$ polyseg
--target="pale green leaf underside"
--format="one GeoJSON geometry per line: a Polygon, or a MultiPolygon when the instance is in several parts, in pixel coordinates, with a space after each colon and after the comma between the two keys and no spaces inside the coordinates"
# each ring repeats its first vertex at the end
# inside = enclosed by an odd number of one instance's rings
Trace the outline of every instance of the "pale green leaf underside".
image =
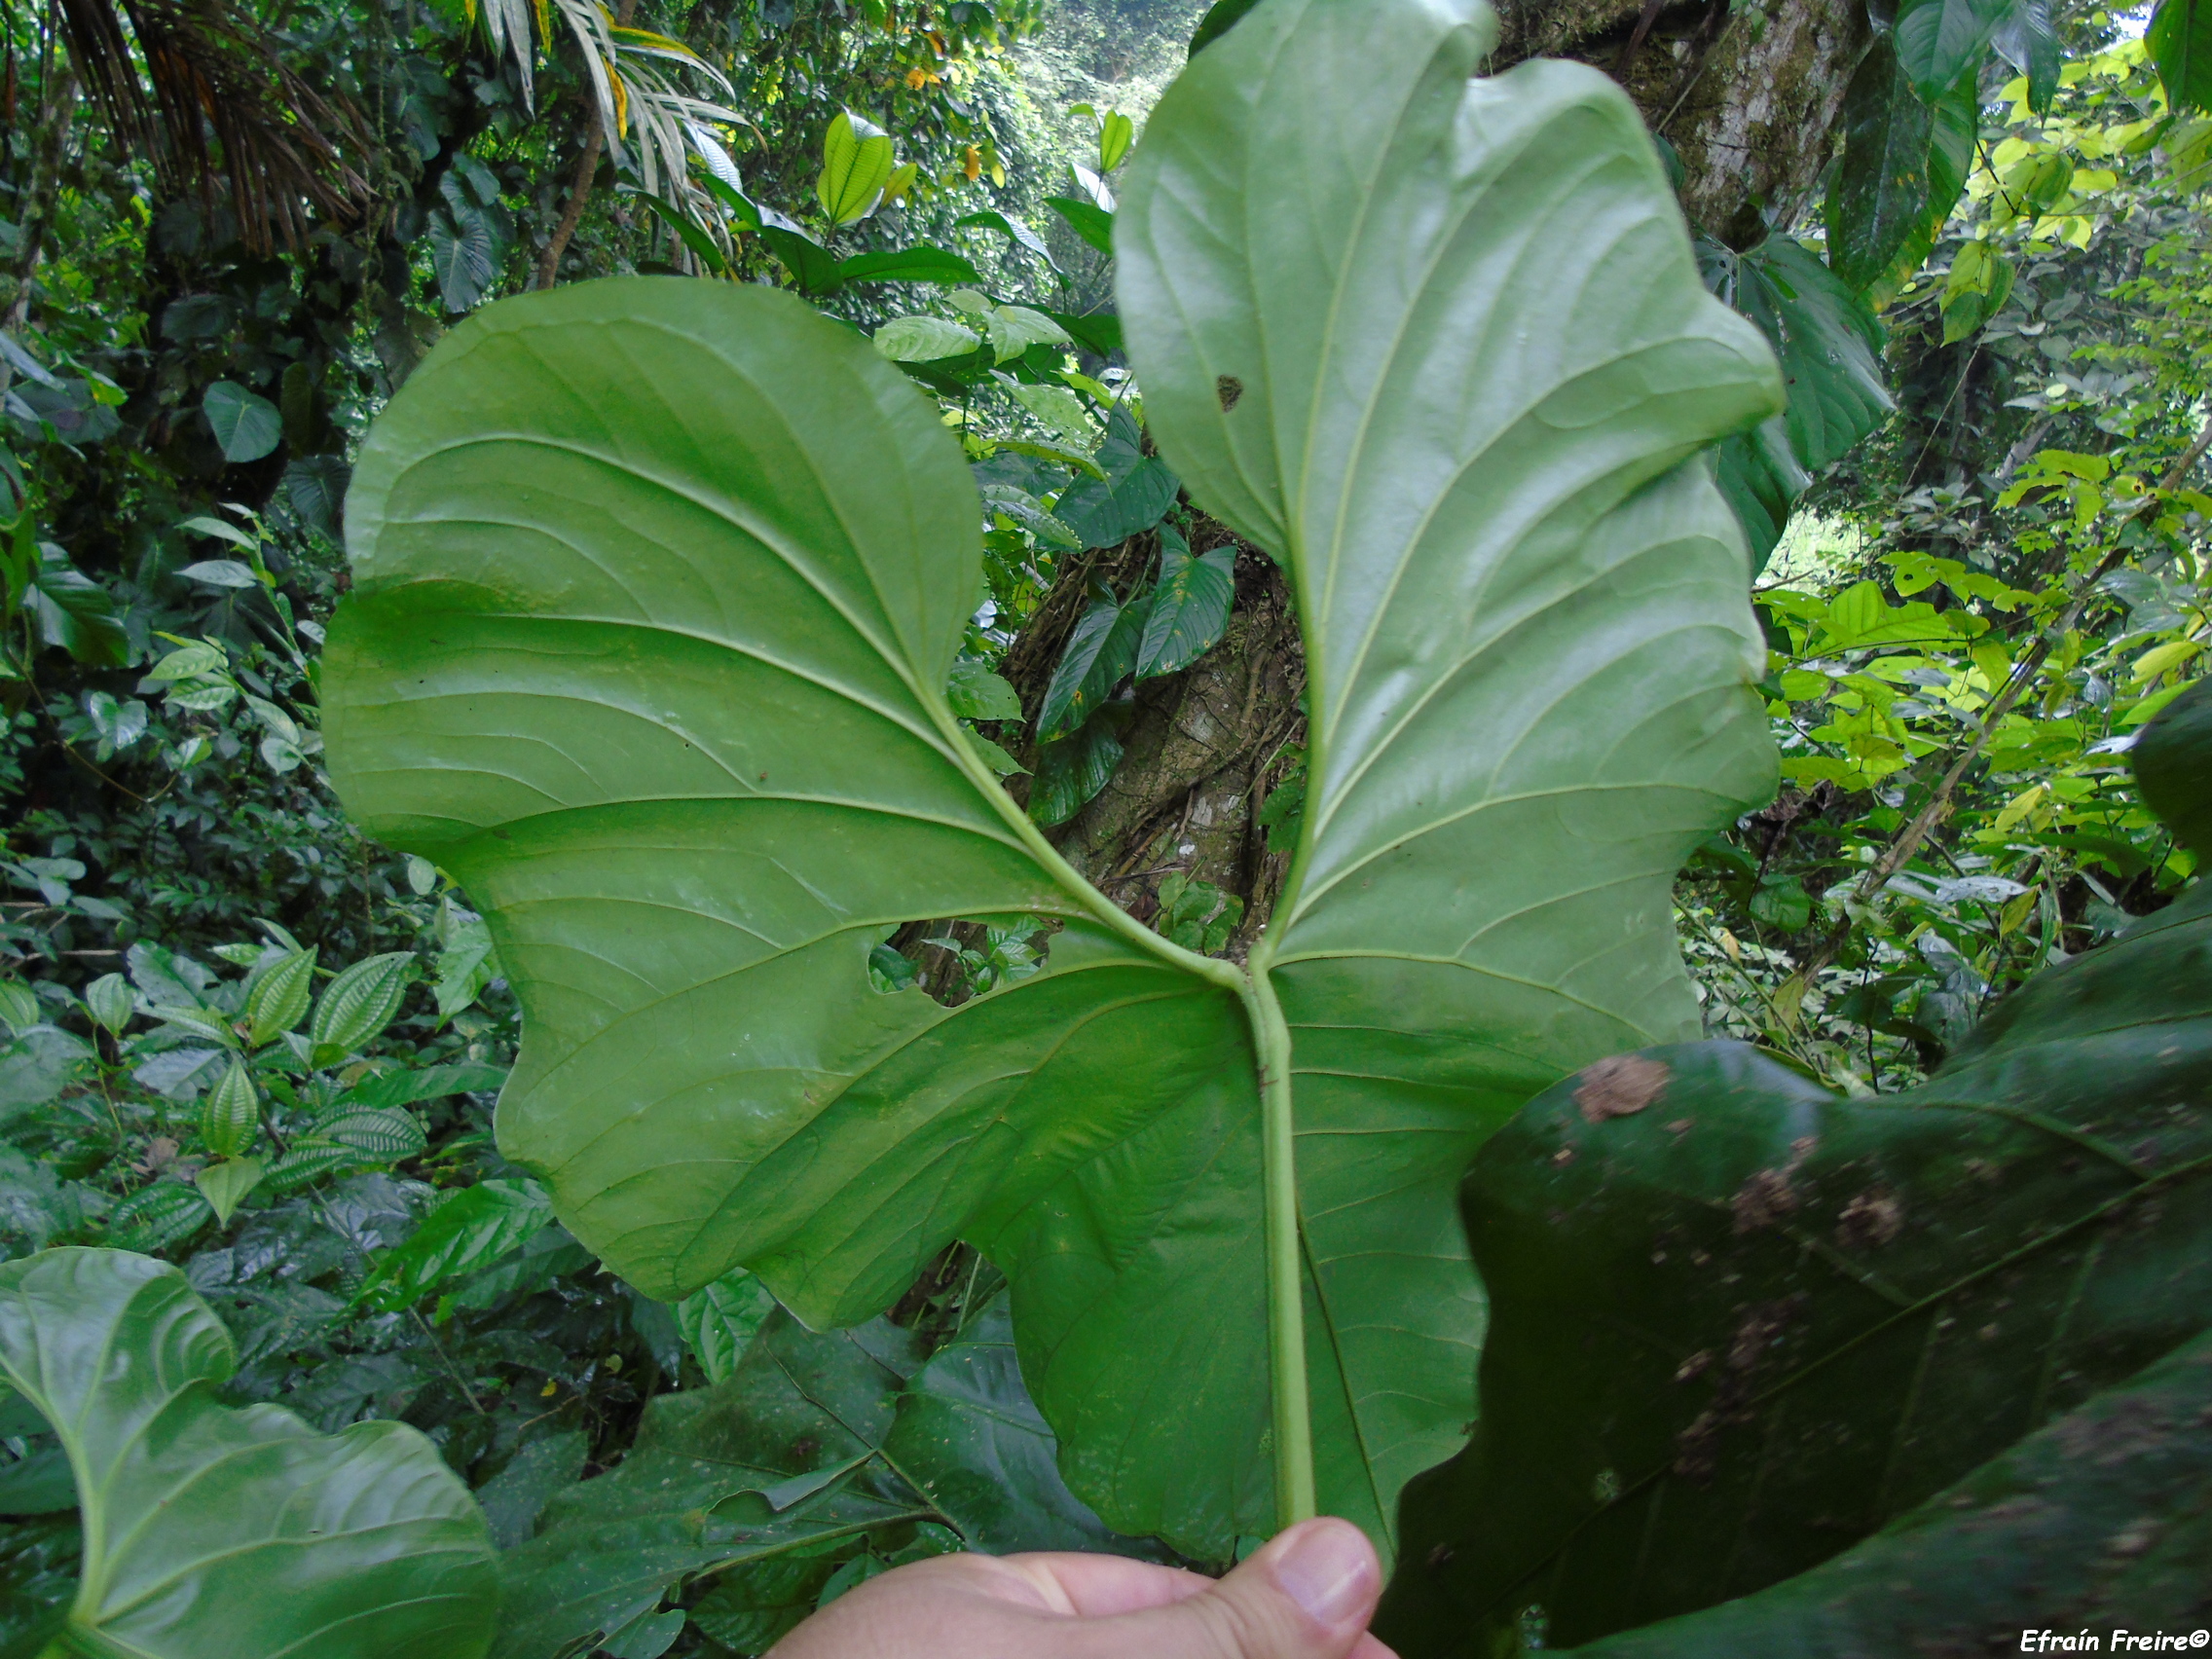
{"type": "Polygon", "coordinates": [[[1269,0],[1194,61],[1152,116],[1117,217],[1122,313],[1160,447],[1200,503],[1286,561],[1298,593],[1313,698],[1310,790],[1298,866],[1261,950],[1282,995],[1295,1045],[1302,1204],[1321,1317],[1309,1340],[1340,1354],[1376,1501],[1388,1512],[1404,1477],[1448,1452],[1473,1412],[1471,1362],[1483,1306],[1448,1206],[1474,1141],[1545,1079],[1695,1019],[1673,939],[1668,883],[1689,846],[1772,789],[1776,762],[1751,682],[1764,669],[1741,535],[1699,448],[1780,408],[1780,375],[1756,331],[1703,292],[1683,225],[1633,106],[1606,77],[1581,66],[1538,61],[1493,80],[1471,80],[1495,33],[1479,0],[1269,0]]]}
{"type": "Polygon", "coordinates": [[[278,1407],[224,1408],[211,1391],[237,1368],[232,1339],[175,1268],[127,1251],[57,1248],[0,1267],[0,1374],[55,1425],[76,1477],[86,1546],[71,1628],[87,1650],[160,1659],[199,1659],[215,1652],[242,1659],[477,1659],[490,1641],[498,1590],[490,1534],[466,1489],[422,1434],[394,1422],[362,1423],[325,1437],[278,1407]]]}
{"type": "MultiPolygon", "coordinates": [[[[810,1322],[852,1322],[879,1310],[951,1236],[972,1238],[1010,1272],[1021,1363],[1074,1490],[1116,1528],[1212,1555],[1271,1523],[1258,1090],[1237,997],[1163,958],[1059,874],[963,742],[940,693],[979,581],[979,510],[956,448],[926,402],[862,340],[761,289],[646,280],[584,285],[494,308],[448,337],[371,436],[349,505],[357,588],[334,628],[326,673],[333,777],[373,834],[437,857],[485,911],[526,1009],[526,1048],[501,1104],[502,1144],[547,1178],[570,1227],[652,1295],[679,1296],[743,1262],[810,1322]],[[868,947],[911,918],[1025,912],[1061,919],[1046,973],[954,1011],[869,988],[868,947]]],[[[1634,118],[1590,90],[1524,78],[1489,101],[1516,141],[1451,129],[1476,42],[1469,19],[1400,0],[1354,8],[1364,45],[1302,86],[1244,61],[1232,97],[1203,80],[1247,31],[1292,65],[1331,62],[1344,22],[1271,0],[1161,104],[1134,197],[1192,195],[1179,156],[1204,170],[1326,98],[1335,140],[1300,136],[1288,168],[1237,176],[1254,224],[1335,189],[1403,203],[1401,220],[1474,215],[1542,253],[1553,298],[1592,177],[1627,242],[1582,277],[1632,284],[1599,313],[1611,344],[1561,368],[1599,324],[1581,312],[1490,317],[1491,300],[1530,298],[1477,261],[1373,252],[1321,282],[1289,263],[1266,293],[1215,282],[1214,310],[1255,305],[1333,365],[1320,409],[1301,413],[1262,360],[1237,360],[1245,414],[1372,453],[1285,489],[1331,536],[1244,529],[1294,559],[1321,689],[1304,889],[1277,922],[1277,980],[1293,1027],[1320,1501],[1386,1537],[1398,1486],[1456,1448],[1470,1415],[1483,1306],[1450,1198],[1475,1144],[1533,1090],[1596,1055],[1677,1034],[1687,1004],[1669,934],[1665,880],[1684,851],[1772,779],[1750,677],[1743,547],[1695,447],[1772,404],[1763,345],[1715,321],[1634,118]],[[1365,428],[1338,404],[1359,353],[1337,360],[1315,314],[1357,314],[1382,357],[1365,428]],[[1417,369],[1443,360],[1479,383],[1447,405],[1417,369]],[[1503,329],[1525,336],[1512,373],[1491,374],[1480,343],[1503,329]],[[1507,390],[1538,415],[1483,431],[1507,390]]],[[[1152,403],[1188,414],[1193,377],[1164,366],[1156,333],[1136,347],[1152,403]]],[[[1159,428],[1210,505],[1229,502],[1186,418],[1159,428]]],[[[1212,232],[1172,256],[1190,277],[1230,242],[1212,232]]],[[[1193,343],[1212,399],[1219,348],[1193,343]]]]}
{"type": "MultiPolygon", "coordinates": [[[[357,589],[334,630],[326,673],[334,777],[352,809],[385,840],[435,853],[484,910],[526,1007],[527,1041],[499,1109],[502,1145],[547,1177],[567,1224],[644,1290],[674,1299],[744,1263],[813,1322],[850,1323],[881,1310],[951,1236],[975,1236],[1027,1283],[1082,1279],[1077,1301],[1166,1295],[1181,1326],[1235,1375],[1198,1433],[1212,1514],[1165,1515],[1154,1491],[1123,1493],[1137,1530],[1221,1538],[1265,1418],[1257,1259],[1233,1293],[1182,1265],[1189,1240],[1256,1228],[1257,1193],[1238,1189],[1198,1207],[1157,1201],[1145,1235],[1100,1244],[1066,1208],[1071,1187],[1102,1182],[1116,1210],[1134,1211],[1146,1175],[1127,1167],[1131,1138],[1226,1099],[1244,1133],[1255,1111],[1249,1045],[1235,996],[1115,939],[1023,844],[1018,812],[969,756],[940,693],[979,577],[979,508],[957,449],[925,401],[866,346],[785,296],[708,284],[646,280],[591,285],[493,309],[449,338],[377,429],[350,498],[357,589]],[[1046,973],[958,1010],[870,988],[867,950],[906,919],[1023,912],[1061,919],[1046,973]],[[1119,1251],[1170,1258],[1165,1288],[1131,1277],[1119,1251]]],[[[1161,1466],[1152,1448],[1098,1444],[1094,1492],[1161,1466]]]]}

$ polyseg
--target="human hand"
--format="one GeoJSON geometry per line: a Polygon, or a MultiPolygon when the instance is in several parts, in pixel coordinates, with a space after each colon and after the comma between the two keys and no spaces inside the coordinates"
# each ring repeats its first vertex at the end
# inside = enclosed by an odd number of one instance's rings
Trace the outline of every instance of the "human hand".
{"type": "Polygon", "coordinates": [[[1365,1631],[1382,1590],[1380,1564],[1366,1536],[1349,1522],[1324,1517],[1288,1529],[1222,1579],[1110,1556],[1078,1554],[951,1555],[915,1563],[873,1578],[807,1620],[774,1648],[769,1659],[1396,1659],[1390,1650],[1365,1631]]]}

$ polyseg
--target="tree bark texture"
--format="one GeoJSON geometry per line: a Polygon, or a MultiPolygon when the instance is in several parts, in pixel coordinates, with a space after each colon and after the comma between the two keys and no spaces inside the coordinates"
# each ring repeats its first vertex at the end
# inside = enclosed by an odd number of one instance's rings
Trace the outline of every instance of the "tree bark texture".
{"type": "Polygon", "coordinates": [[[1498,0],[1501,34],[1494,66],[1501,69],[1538,55],[1591,62],[1621,80],[1650,126],[1674,147],[1686,169],[1679,193],[1690,222],[1739,248],[1755,242],[1762,231],[1761,206],[1787,227],[1809,206],[1833,147],[1832,136],[1847,82],[1871,37],[1862,0],[1498,0]]]}

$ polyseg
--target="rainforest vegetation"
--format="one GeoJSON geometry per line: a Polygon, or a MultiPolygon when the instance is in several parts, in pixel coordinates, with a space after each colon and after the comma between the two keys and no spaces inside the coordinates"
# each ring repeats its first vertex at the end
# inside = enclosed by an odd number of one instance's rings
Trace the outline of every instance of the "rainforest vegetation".
{"type": "Polygon", "coordinates": [[[1402,1656],[1973,1651],[2007,1629],[2204,1624],[2212,1530],[2212,2],[2120,14],[2055,0],[0,0],[0,1659],[754,1655],[869,1577],[950,1551],[1104,1551],[1218,1573],[1316,1511],[1362,1526],[1391,1576],[1375,1631],[1402,1656]]]}

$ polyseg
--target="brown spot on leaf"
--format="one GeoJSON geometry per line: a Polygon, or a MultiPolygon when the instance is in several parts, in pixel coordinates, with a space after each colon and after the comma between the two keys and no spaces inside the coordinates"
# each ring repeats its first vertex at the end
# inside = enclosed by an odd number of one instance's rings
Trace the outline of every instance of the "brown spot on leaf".
{"type": "Polygon", "coordinates": [[[1227,375],[1217,377],[1216,386],[1217,395],[1221,409],[1225,414],[1234,410],[1244,389],[1241,382],[1235,377],[1227,375]]]}
{"type": "MultiPolygon", "coordinates": [[[[1747,1309],[1730,1339],[1712,1403],[1676,1437],[1677,1454],[1673,1472],[1701,1485],[1709,1483],[1716,1467],[1718,1443],[1723,1428],[1751,1421],[1750,1404],[1755,1393],[1755,1375],[1766,1352],[1799,1311],[1804,1299],[1801,1294],[1785,1300],[1756,1304],[1747,1309]]],[[[1711,1353],[1702,1351],[1684,1362],[1676,1379],[1684,1382],[1711,1366],[1711,1353]]]]}
{"type": "Polygon", "coordinates": [[[1792,1143],[1790,1157],[1781,1167],[1759,1170],[1747,1179],[1731,1199],[1735,1235],[1742,1235],[1774,1224],[1799,1208],[1799,1199],[1791,1181],[1818,1144],[1813,1137],[1802,1137],[1792,1143]]]}
{"type": "Polygon", "coordinates": [[[1583,1118],[1593,1124],[1642,1111],[1661,1095],[1672,1074],[1665,1064],[1635,1053],[1605,1057],[1589,1065],[1580,1074],[1581,1081],[1574,1097],[1583,1118]]]}
{"type": "Polygon", "coordinates": [[[1902,1207],[1896,1196],[1876,1186],[1853,1197],[1840,1213],[1835,1233],[1839,1245],[1848,1250],[1859,1250],[1886,1245],[1894,1241],[1902,1230],[1902,1207]]]}

